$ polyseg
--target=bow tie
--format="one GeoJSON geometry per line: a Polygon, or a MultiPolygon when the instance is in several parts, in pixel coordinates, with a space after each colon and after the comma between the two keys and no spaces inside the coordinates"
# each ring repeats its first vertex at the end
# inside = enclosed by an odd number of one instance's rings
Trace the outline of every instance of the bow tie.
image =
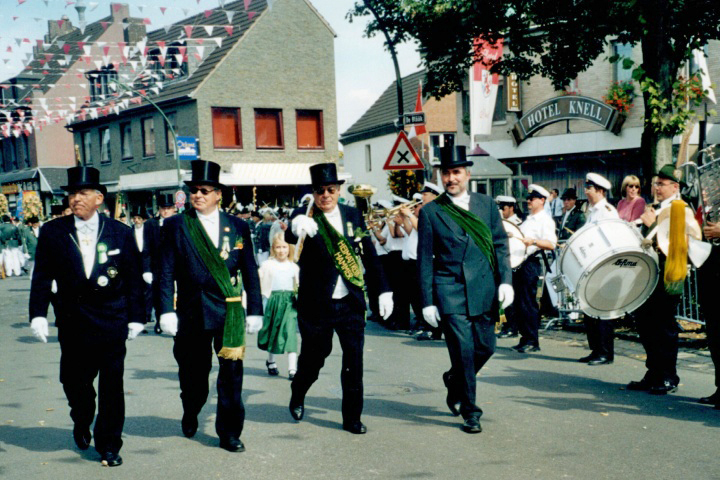
{"type": "Polygon", "coordinates": [[[80,233],[87,235],[93,233],[95,230],[95,226],[88,223],[79,223],[76,227],[77,231],[80,233]]]}

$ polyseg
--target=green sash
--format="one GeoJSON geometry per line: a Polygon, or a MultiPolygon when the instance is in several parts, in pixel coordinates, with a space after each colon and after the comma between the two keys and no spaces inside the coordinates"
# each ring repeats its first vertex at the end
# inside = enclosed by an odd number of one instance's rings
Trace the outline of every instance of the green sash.
{"type": "Polygon", "coordinates": [[[494,273],[496,269],[496,259],[494,245],[491,232],[489,228],[483,220],[475,214],[469,211],[455,205],[449,197],[447,193],[443,193],[434,200],[473,240],[487,259],[494,273]]]}
{"type": "Polygon", "coordinates": [[[363,288],[364,284],[364,280],[360,262],[346,237],[340,233],[330,224],[322,211],[315,211],[313,217],[318,225],[318,233],[321,237],[334,261],[336,267],[345,280],[358,287],[363,288]]]}
{"type": "Polygon", "coordinates": [[[197,250],[203,263],[208,269],[226,299],[226,315],[223,336],[223,345],[217,356],[231,360],[243,360],[245,351],[244,341],[245,337],[245,314],[242,302],[242,288],[239,284],[236,288],[232,285],[230,274],[223,260],[207,234],[199,219],[188,210],[183,216],[183,220],[190,234],[190,238],[197,250]]]}

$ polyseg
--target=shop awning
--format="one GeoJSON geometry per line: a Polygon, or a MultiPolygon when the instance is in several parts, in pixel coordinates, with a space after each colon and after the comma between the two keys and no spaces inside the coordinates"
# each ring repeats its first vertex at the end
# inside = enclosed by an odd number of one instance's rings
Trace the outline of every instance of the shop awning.
{"type": "MultiPolygon", "coordinates": [[[[121,191],[152,190],[178,187],[177,169],[167,170],[140,173],[124,175],[120,175],[116,190],[121,191]]],[[[183,180],[190,180],[190,172],[181,169],[180,172],[183,180]]]]}
{"type": "Polygon", "coordinates": [[[513,173],[512,170],[492,156],[472,156],[471,158],[475,165],[471,167],[472,177],[475,178],[479,177],[484,178],[512,177],[513,173]]]}
{"type": "Polygon", "coordinates": [[[63,194],[61,186],[66,184],[67,180],[67,167],[41,167],[39,168],[25,169],[0,175],[0,184],[10,184],[25,181],[33,180],[39,177],[40,183],[40,191],[57,194],[63,194]]]}

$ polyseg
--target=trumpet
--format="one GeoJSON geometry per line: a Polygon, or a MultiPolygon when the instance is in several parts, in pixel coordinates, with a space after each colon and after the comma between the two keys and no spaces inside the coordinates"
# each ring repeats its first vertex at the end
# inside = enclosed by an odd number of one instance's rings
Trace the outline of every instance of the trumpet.
{"type": "Polygon", "coordinates": [[[376,209],[370,208],[365,215],[365,221],[368,229],[375,228],[388,219],[398,214],[401,209],[406,207],[409,208],[413,208],[418,205],[422,204],[422,200],[415,200],[390,208],[376,209]]]}

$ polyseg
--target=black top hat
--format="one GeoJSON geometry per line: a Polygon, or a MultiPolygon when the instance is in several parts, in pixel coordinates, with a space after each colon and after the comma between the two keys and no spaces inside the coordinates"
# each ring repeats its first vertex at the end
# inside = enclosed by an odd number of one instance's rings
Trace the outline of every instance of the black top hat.
{"type": "Polygon", "coordinates": [[[474,165],[473,161],[467,160],[466,147],[461,145],[456,145],[453,149],[449,150],[447,149],[441,150],[440,167],[442,169],[449,169],[461,167],[468,167],[474,165]]]}
{"type": "Polygon", "coordinates": [[[136,206],[131,209],[130,213],[130,217],[133,217],[138,216],[144,219],[148,219],[149,217],[147,210],[144,206],[140,205],[141,206],[136,206]]]}
{"type": "Polygon", "coordinates": [[[74,192],[85,189],[94,189],[100,191],[103,195],[107,194],[107,190],[105,186],[100,183],[99,179],[100,175],[98,170],[92,167],[78,166],[67,169],[68,179],[68,185],[60,187],[64,190],[70,192],[74,192]]]}
{"type": "Polygon", "coordinates": [[[563,193],[561,197],[562,200],[568,199],[572,199],[577,200],[577,196],[576,189],[572,188],[567,188],[563,193]]]}
{"type": "Polygon", "coordinates": [[[311,183],[313,187],[337,184],[338,185],[343,184],[345,180],[338,180],[336,166],[334,163],[323,163],[321,164],[317,164],[310,166],[311,183]]]}
{"type": "Polygon", "coordinates": [[[226,187],[219,181],[221,166],[215,162],[200,160],[195,160],[191,162],[192,176],[190,181],[185,181],[185,184],[189,186],[200,185],[208,185],[220,188],[226,187]]]}
{"type": "Polygon", "coordinates": [[[175,202],[174,201],[174,195],[172,194],[161,194],[157,195],[157,205],[159,208],[170,207],[174,206],[175,202]]]}

